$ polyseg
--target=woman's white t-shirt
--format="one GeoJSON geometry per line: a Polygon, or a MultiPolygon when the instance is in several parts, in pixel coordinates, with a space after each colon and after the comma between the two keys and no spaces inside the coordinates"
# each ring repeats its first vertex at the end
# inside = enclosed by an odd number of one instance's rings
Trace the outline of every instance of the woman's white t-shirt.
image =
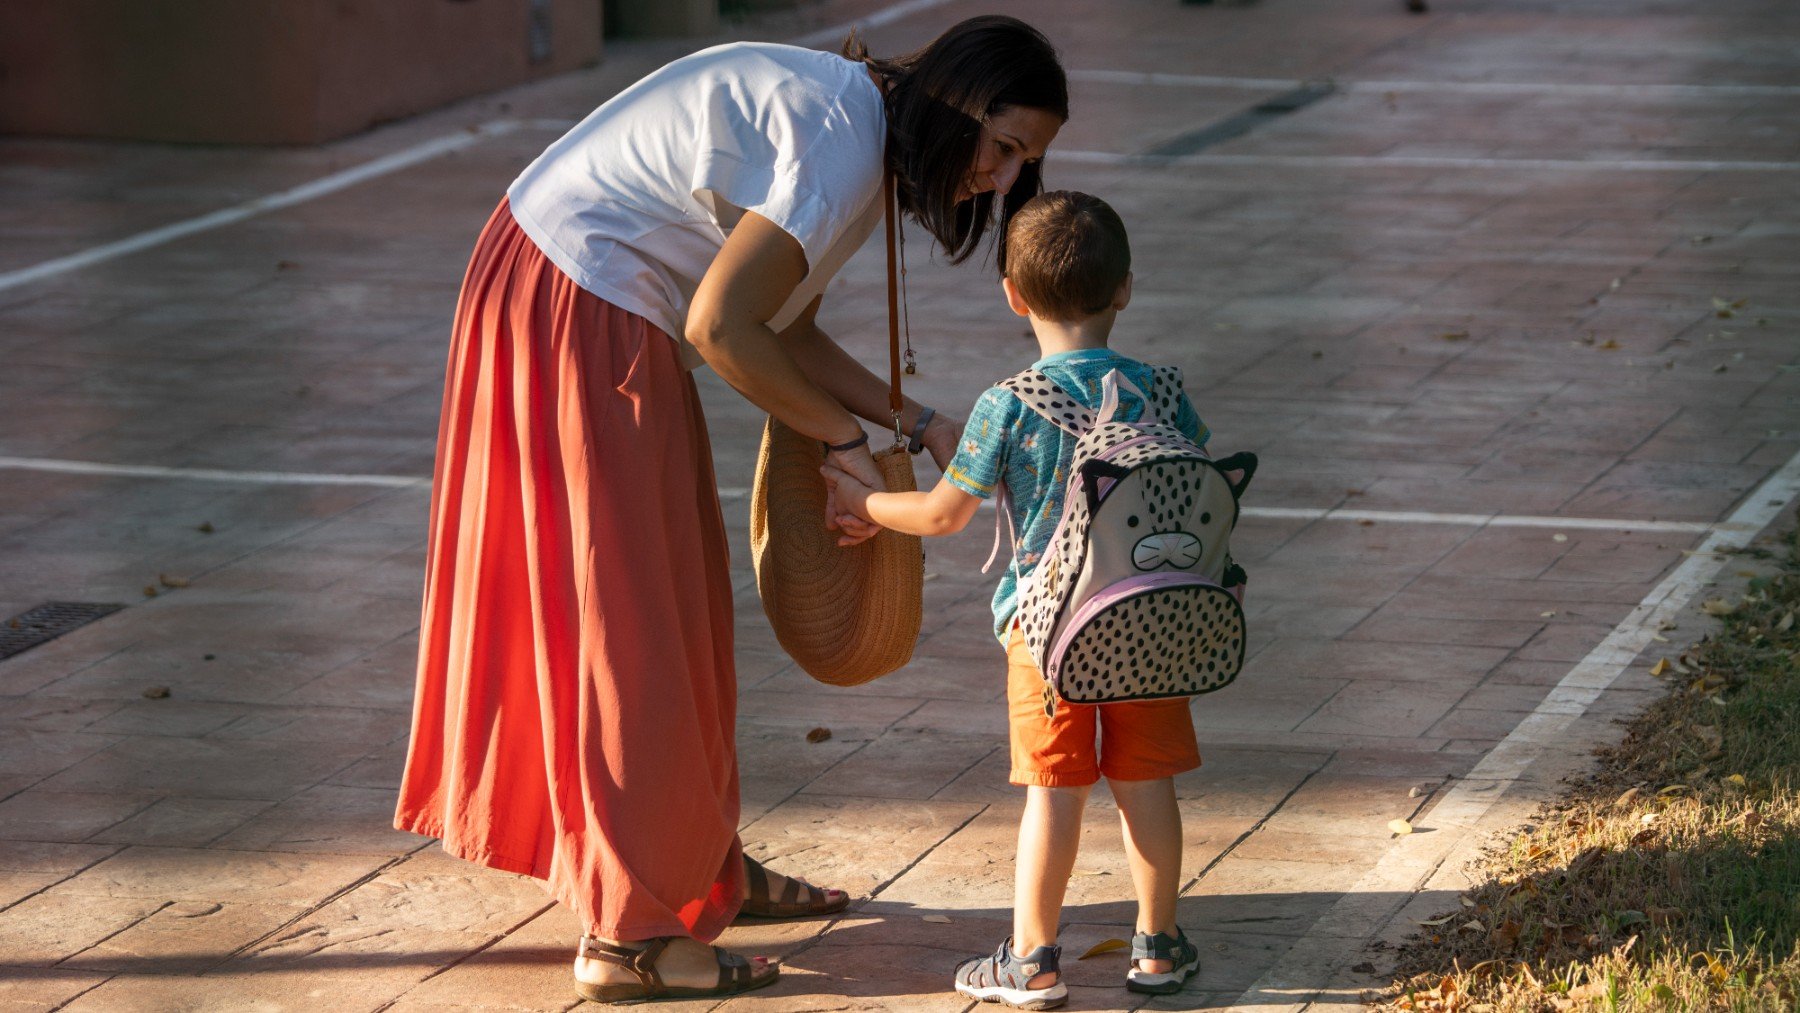
{"type": "Polygon", "coordinates": [[[733,43],[704,50],[668,64],[603,104],[551,146],[518,176],[507,191],[512,213],[522,229],[556,266],[583,288],[650,321],[680,342],[684,362],[690,369],[701,361],[682,336],[692,295],[732,229],[747,209],[769,219],[800,242],[809,268],[805,279],[769,324],[778,330],[793,321],[868,237],[880,219],[885,117],[881,95],[862,64],[815,50],[764,43],[733,43]]]}

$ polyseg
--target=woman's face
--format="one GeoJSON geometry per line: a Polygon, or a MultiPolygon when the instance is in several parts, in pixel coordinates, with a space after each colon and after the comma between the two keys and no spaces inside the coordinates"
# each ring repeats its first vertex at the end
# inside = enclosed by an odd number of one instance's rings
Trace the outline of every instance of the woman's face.
{"type": "Polygon", "coordinates": [[[1004,196],[1016,181],[1026,163],[1040,160],[1060,129],[1063,121],[1053,113],[1031,107],[1009,106],[990,116],[983,123],[974,165],[963,185],[960,201],[991,191],[1004,196]]]}

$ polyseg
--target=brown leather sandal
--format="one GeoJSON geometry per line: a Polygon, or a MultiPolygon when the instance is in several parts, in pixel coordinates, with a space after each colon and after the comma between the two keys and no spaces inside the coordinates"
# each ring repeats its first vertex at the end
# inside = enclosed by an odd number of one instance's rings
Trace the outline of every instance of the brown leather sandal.
{"type": "Polygon", "coordinates": [[[675,937],[659,937],[648,940],[643,948],[635,950],[606,943],[593,937],[582,936],[579,945],[580,956],[624,967],[637,976],[639,982],[602,984],[576,981],[574,990],[582,999],[602,1003],[642,1002],[661,999],[726,997],[768,986],[780,977],[780,968],[772,965],[769,972],[760,976],[755,975],[750,961],[739,955],[712,948],[720,971],[717,984],[710,988],[666,985],[655,966],[657,960],[675,937]]]}
{"type": "Polygon", "coordinates": [[[743,859],[749,884],[749,895],[740,908],[740,915],[765,918],[795,918],[836,913],[846,909],[851,897],[843,891],[826,891],[793,877],[789,877],[779,899],[770,899],[766,867],[746,854],[743,859]],[[804,889],[805,899],[801,899],[804,889]]]}

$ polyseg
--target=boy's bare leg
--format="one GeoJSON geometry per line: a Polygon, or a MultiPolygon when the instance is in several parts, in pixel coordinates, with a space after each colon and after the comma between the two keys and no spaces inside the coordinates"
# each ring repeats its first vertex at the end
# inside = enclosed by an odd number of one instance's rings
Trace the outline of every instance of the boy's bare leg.
{"type": "MultiPolygon", "coordinates": [[[[1053,787],[1029,786],[1019,834],[1016,864],[1013,951],[1020,956],[1056,940],[1068,881],[1073,870],[1080,842],[1081,823],[1091,785],[1053,787]]],[[[1046,988],[1058,979],[1054,973],[1040,974],[1028,983],[1031,988],[1046,988]]]]}
{"type": "MultiPolygon", "coordinates": [[[[1138,903],[1137,933],[1174,933],[1176,923],[1175,912],[1180,883],[1182,848],[1182,826],[1172,778],[1142,781],[1109,780],[1109,786],[1120,811],[1124,841],[1138,903]]],[[[1144,960],[1137,962],[1140,970],[1164,974],[1174,969],[1171,960],[1144,960]]]]}

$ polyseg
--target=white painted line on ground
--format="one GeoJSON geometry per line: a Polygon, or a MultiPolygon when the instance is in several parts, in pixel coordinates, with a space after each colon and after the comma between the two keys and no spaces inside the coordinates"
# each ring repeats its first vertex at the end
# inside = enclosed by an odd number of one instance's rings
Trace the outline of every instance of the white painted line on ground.
{"type": "Polygon", "coordinates": [[[861,18],[817,30],[790,40],[790,44],[800,46],[836,45],[842,42],[852,29],[872,29],[892,22],[945,4],[950,0],[907,0],[861,18]]]}
{"type": "Polygon", "coordinates": [[[1800,172],[1800,161],[1683,160],[1671,159],[1557,159],[1384,155],[1310,155],[1202,154],[1166,156],[1079,150],[1052,149],[1047,159],[1056,165],[1094,165],[1149,168],[1241,167],[1250,168],[1369,169],[1419,168],[1426,169],[1486,169],[1556,171],[1687,172],[1800,172]]]}
{"type": "Polygon", "coordinates": [[[1450,513],[1407,511],[1270,507],[1244,507],[1239,516],[1270,519],[1338,520],[1384,523],[1458,525],[1478,527],[1521,527],[1578,530],[1620,530],[1701,533],[1719,529],[1721,525],[1696,521],[1669,521],[1529,515],[1450,513]]]}
{"type": "MultiPolygon", "coordinates": [[[[1685,533],[1736,532],[1731,522],[1721,523],[1523,515],[1449,513],[1285,507],[1245,507],[1240,516],[1251,518],[1347,521],[1369,521],[1378,523],[1458,525],[1476,527],[1522,527],[1574,530],[1637,531],[1661,531],[1685,533]]],[[[61,459],[0,456],[0,469],[117,477],[150,478],[246,484],[311,485],[355,485],[392,488],[430,488],[429,476],[281,472],[253,470],[246,471],[119,464],[61,459]]],[[[749,497],[751,490],[744,487],[719,487],[720,499],[739,499],[749,497]]],[[[982,503],[991,510],[992,500],[982,503]]]]}
{"type": "Polygon", "coordinates": [[[1398,837],[1379,861],[1230,1007],[1238,1011],[1288,1010],[1317,1000],[1328,988],[1331,979],[1362,959],[1362,949],[1431,877],[1444,860],[1541,754],[1563,742],[1564,733],[1652,642],[1662,624],[1675,621],[1724,564],[1729,550],[1741,548],[1800,496],[1800,452],[1787,463],[1753,490],[1734,513],[1648,595],[1492,750],[1425,815],[1435,833],[1398,837]]]}
{"type": "Polygon", "coordinates": [[[1719,84],[1648,84],[1632,85],[1579,83],[1344,79],[1290,79],[1195,75],[1080,68],[1069,72],[1070,80],[1136,86],[1148,85],[1262,91],[1287,90],[1311,84],[1329,83],[1340,92],[1371,93],[1407,93],[1532,96],[1541,95],[1561,95],[1624,98],[1777,97],[1800,95],[1800,86],[1788,85],[1719,84]]]}
{"type": "Polygon", "coordinates": [[[0,291],[59,275],[165,244],[192,235],[229,225],[271,211],[290,207],[435,158],[519,128],[519,122],[503,118],[464,131],[430,140],[290,189],[260,197],[235,206],[140,233],[126,238],[0,275],[0,291]]]}
{"type": "Polygon", "coordinates": [[[305,473],[188,468],[117,464],[38,458],[0,457],[0,469],[115,477],[149,478],[260,485],[330,485],[428,489],[431,481],[430,477],[360,474],[305,473]]]}
{"type": "MultiPolygon", "coordinates": [[[[484,140],[522,128],[561,131],[573,126],[576,120],[542,119],[525,120],[497,119],[457,133],[436,138],[301,185],[211,213],[142,232],[126,238],[0,275],[0,292],[104,262],[320,197],[470,146],[484,140]]],[[[949,0],[907,0],[854,21],[816,31],[790,41],[795,45],[811,45],[841,39],[854,27],[873,28],[949,2],[949,0]]]]}

